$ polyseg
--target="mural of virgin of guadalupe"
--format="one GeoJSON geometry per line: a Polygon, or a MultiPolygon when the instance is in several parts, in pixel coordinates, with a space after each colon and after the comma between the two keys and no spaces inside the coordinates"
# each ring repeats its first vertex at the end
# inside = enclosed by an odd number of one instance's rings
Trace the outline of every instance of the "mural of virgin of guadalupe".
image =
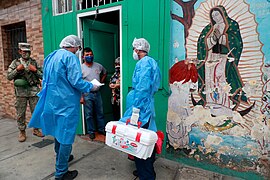
{"type": "Polygon", "coordinates": [[[204,106],[209,106],[213,110],[212,114],[217,115],[221,114],[228,115],[232,114],[231,107],[237,108],[237,107],[241,101],[247,102],[247,98],[242,90],[243,84],[237,67],[239,62],[243,47],[242,40],[238,23],[229,17],[224,7],[222,6],[216,6],[210,10],[210,23],[202,30],[197,43],[197,58],[202,61],[197,65],[198,71],[198,92],[201,98],[201,100],[197,103],[204,106]]]}

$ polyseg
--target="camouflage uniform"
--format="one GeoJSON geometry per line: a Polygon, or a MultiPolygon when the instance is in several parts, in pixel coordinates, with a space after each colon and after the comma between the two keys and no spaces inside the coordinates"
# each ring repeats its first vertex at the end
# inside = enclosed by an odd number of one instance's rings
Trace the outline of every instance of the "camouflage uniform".
{"type": "Polygon", "coordinates": [[[37,93],[41,90],[39,89],[40,81],[42,78],[42,69],[34,59],[30,58],[26,61],[22,59],[24,58],[21,58],[13,60],[8,69],[8,71],[7,76],[8,80],[14,80],[14,82],[18,79],[23,79],[24,81],[28,83],[24,86],[15,86],[14,84],[16,100],[15,102],[15,106],[17,113],[17,117],[18,129],[22,131],[26,129],[26,119],[25,117],[27,105],[27,101],[29,101],[30,109],[31,113],[33,113],[35,107],[38,100],[38,98],[37,93]],[[29,64],[31,64],[36,67],[37,71],[35,73],[31,71],[27,68],[29,64]],[[23,64],[25,68],[23,71],[18,72],[16,69],[20,64],[23,64]]]}

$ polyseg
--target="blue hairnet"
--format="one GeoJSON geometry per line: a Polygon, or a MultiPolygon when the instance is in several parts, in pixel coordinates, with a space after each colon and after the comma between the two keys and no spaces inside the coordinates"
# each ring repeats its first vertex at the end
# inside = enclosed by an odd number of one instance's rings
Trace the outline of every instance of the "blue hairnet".
{"type": "Polygon", "coordinates": [[[137,39],[135,38],[132,44],[133,47],[138,50],[142,50],[148,53],[149,53],[150,49],[150,45],[146,39],[142,38],[137,39]]]}
{"type": "Polygon", "coordinates": [[[65,37],[61,42],[59,46],[61,47],[59,48],[68,47],[77,47],[81,46],[81,41],[77,36],[73,35],[69,35],[65,37]]]}

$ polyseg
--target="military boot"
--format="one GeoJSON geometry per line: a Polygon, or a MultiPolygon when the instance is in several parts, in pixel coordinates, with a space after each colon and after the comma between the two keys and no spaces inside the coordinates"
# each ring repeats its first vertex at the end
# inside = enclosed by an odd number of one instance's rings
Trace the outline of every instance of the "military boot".
{"type": "Polygon", "coordinates": [[[24,142],[26,139],[26,134],[25,130],[21,130],[19,135],[18,140],[20,142],[24,142]]]}

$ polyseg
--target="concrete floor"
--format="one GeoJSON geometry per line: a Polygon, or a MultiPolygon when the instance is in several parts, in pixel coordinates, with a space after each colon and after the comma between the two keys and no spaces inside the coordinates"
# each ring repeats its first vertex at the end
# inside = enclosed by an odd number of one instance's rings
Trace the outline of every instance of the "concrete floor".
{"type": "MultiPolygon", "coordinates": [[[[32,135],[32,130],[27,128],[27,139],[25,143],[20,143],[17,141],[18,131],[15,120],[1,117],[0,118],[0,180],[53,180],[55,171],[54,166],[55,162],[54,145],[50,144],[41,148],[33,146],[33,144],[43,141],[53,140],[52,137],[39,138],[32,135]]],[[[131,174],[135,169],[135,163],[127,159],[127,155],[124,153],[109,147],[102,142],[88,140],[84,137],[77,136],[73,145],[73,149],[72,153],[75,157],[71,163],[69,169],[71,170],[76,169],[80,172],[76,179],[77,180],[133,180],[137,178],[131,174]]],[[[155,169],[157,176],[157,180],[183,180],[187,179],[200,180],[212,180],[217,179],[221,180],[236,179],[211,172],[181,165],[179,163],[162,158],[157,158],[155,165],[155,169]]]]}

